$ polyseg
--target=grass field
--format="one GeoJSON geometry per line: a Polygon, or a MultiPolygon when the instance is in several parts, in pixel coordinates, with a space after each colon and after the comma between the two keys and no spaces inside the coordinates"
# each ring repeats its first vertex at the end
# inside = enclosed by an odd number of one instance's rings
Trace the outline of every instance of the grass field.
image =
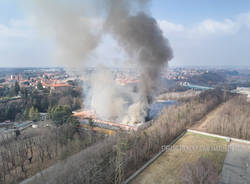
{"type": "Polygon", "coordinates": [[[135,184],[176,184],[180,183],[180,176],[182,168],[185,163],[193,163],[200,158],[207,158],[211,160],[217,169],[218,172],[221,172],[224,160],[227,152],[224,150],[222,151],[213,149],[211,152],[205,149],[212,148],[224,148],[229,144],[225,140],[217,138],[201,135],[191,133],[187,133],[173,146],[184,148],[182,149],[171,149],[163,154],[130,183],[135,184]]]}

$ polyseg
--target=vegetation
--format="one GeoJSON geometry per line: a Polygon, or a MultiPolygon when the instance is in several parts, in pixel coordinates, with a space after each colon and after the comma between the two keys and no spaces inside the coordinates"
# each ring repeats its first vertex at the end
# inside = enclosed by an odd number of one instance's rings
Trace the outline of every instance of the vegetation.
{"type": "Polygon", "coordinates": [[[186,90],[188,91],[180,92],[167,92],[169,93],[161,94],[158,98],[158,100],[176,100],[180,101],[180,100],[184,101],[194,97],[200,94],[200,91],[186,90]]]}
{"type": "Polygon", "coordinates": [[[224,83],[226,80],[224,76],[219,73],[215,72],[206,72],[200,75],[194,76],[193,76],[188,80],[190,83],[202,85],[206,86],[217,85],[220,83],[224,83]]]}
{"type": "MultiPolygon", "coordinates": [[[[219,90],[212,90],[202,93],[197,97],[184,104],[166,109],[160,117],[153,122],[151,127],[145,130],[136,132],[132,132],[129,134],[122,132],[97,143],[94,145],[82,151],[75,156],[68,158],[64,165],[62,162],[59,166],[54,168],[48,172],[45,172],[43,177],[45,181],[52,182],[51,178],[53,178],[53,183],[83,183],[90,184],[104,183],[120,183],[137,169],[140,167],[160,150],[162,146],[168,144],[188,127],[192,125],[205,116],[205,114],[222,102],[223,98],[223,92],[219,90]],[[59,170],[62,166],[64,170],[59,170]]],[[[38,178],[30,181],[34,183],[45,183],[38,178]]]]}
{"type": "MultiPolygon", "coordinates": [[[[178,135],[188,127],[193,125],[223,101],[223,92],[219,90],[213,90],[207,91],[185,101],[185,103],[165,109],[163,113],[156,119],[152,122],[152,126],[145,130],[128,133],[122,132],[118,133],[114,136],[101,140],[104,136],[95,133],[91,130],[82,130],[78,128],[79,122],[77,119],[71,116],[73,107],[68,103],[69,98],[76,99],[80,98],[80,94],[78,90],[73,90],[48,93],[45,89],[41,90],[21,89],[22,99],[0,104],[0,114],[2,109],[12,103],[14,107],[8,107],[12,110],[5,111],[12,114],[4,114],[3,118],[10,117],[14,119],[27,119],[36,120],[40,111],[44,108],[49,114],[52,120],[57,126],[40,132],[26,134],[22,134],[17,140],[11,137],[7,139],[1,138],[0,161],[0,183],[17,183],[21,180],[28,177],[53,164],[58,160],[67,158],[70,160],[63,165],[64,170],[60,171],[56,169],[44,175],[45,179],[53,178],[53,183],[84,183],[88,184],[93,183],[120,183],[137,169],[140,167],[160,150],[162,145],[168,144],[178,135]],[[76,156],[68,158],[69,155],[79,152],[76,156]]],[[[32,183],[44,183],[44,180],[39,180],[32,183]]]]}
{"type": "Polygon", "coordinates": [[[43,90],[43,86],[41,82],[39,81],[37,84],[37,89],[42,90],[43,90]]]}
{"type": "Polygon", "coordinates": [[[69,118],[71,117],[72,113],[71,108],[70,110],[69,106],[62,106],[58,105],[56,106],[55,106],[49,110],[49,113],[50,117],[52,120],[57,126],[67,123],[69,118]]]}
{"type": "Polygon", "coordinates": [[[217,171],[211,160],[202,158],[201,158],[193,164],[185,164],[185,165],[182,172],[182,184],[191,184],[189,183],[196,184],[214,184],[219,182],[219,176],[217,171]]]}
{"type": "Polygon", "coordinates": [[[18,95],[20,90],[20,87],[17,81],[16,83],[15,81],[14,90],[16,97],[18,95]]]}
{"type": "Polygon", "coordinates": [[[40,119],[40,115],[38,111],[38,109],[36,109],[32,106],[29,111],[29,119],[33,121],[38,121],[40,119]]]}
{"type": "Polygon", "coordinates": [[[0,137],[0,183],[18,183],[22,180],[54,164],[59,160],[62,160],[68,157],[93,144],[99,140],[103,139],[103,134],[96,134],[95,132],[88,130],[76,130],[75,127],[70,125],[71,124],[67,124],[56,128],[45,128],[37,130],[26,131],[19,136],[17,141],[13,136],[7,137],[0,137]]]}
{"type": "Polygon", "coordinates": [[[17,82],[15,85],[10,88],[6,87],[0,89],[0,122],[7,120],[13,121],[28,120],[37,120],[38,118],[37,114],[41,112],[46,113],[51,109],[58,105],[63,106],[67,105],[70,109],[70,111],[76,110],[81,108],[82,100],[82,92],[81,88],[77,87],[63,91],[51,91],[48,89],[44,89],[38,82],[37,89],[30,87],[20,88],[17,82]],[[31,111],[36,111],[36,113],[29,113],[31,109],[31,111]],[[20,94],[21,97],[16,97],[17,94],[20,94]],[[33,117],[30,115],[33,114],[33,117]]]}
{"type": "MultiPolygon", "coordinates": [[[[145,170],[137,177],[130,184],[148,184],[155,183],[159,184],[172,183],[178,184],[183,183],[184,184],[197,183],[192,181],[193,179],[200,180],[202,175],[198,176],[197,174],[205,174],[202,170],[199,170],[198,173],[193,172],[194,167],[198,166],[201,169],[200,160],[210,161],[209,169],[210,171],[210,165],[213,165],[212,170],[215,175],[218,176],[222,168],[223,162],[226,155],[226,151],[214,150],[209,150],[209,148],[222,147],[226,147],[227,143],[225,140],[216,138],[209,137],[191,133],[187,133],[175,143],[173,147],[163,154],[145,170]],[[192,178],[192,173],[194,175],[192,178]]],[[[208,164],[204,164],[204,169],[206,170],[208,164]]],[[[204,181],[200,183],[205,183],[204,181]]]]}
{"type": "Polygon", "coordinates": [[[18,83],[16,81],[15,84],[10,87],[7,87],[6,85],[2,88],[0,88],[0,97],[13,97],[18,95],[20,91],[20,87],[18,83]]]}
{"type": "Polygon", "coordinates": [[[245,96],[236,96],[230,100],[225,103],[219,111],[214,118],[207,123],[207,131],[210,132],[218,134],[237,138],[250,140],[250,102],[248,102],[245,96]]]}
{"type": "Polygon", "coordinates": [[[23,112],[21,112],[25,109],[25,105],[22,100],[16,100],[14,101],[9,101],[5,103],[0,103],[0,122],[2,122],[6,120],[10,120],[13,121],[15,120],[17,115],[19,116],[21,113],[21,116],[23,112]]]}

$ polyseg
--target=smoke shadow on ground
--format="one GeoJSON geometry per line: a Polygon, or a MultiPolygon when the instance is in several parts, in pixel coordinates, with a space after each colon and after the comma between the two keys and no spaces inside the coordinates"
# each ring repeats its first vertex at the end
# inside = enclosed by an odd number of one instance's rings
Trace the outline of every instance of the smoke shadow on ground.
{"type": "Polygon", "coordinates": [[[154,119],[161,113],[162,113],[163,109],[171,106],[179,104],[178,103],[178,102],[174,100],[170,100],[168,101],[158,102],[152,103],[149,107],[149,114],[147,119],[148,121],[154,119]]]}

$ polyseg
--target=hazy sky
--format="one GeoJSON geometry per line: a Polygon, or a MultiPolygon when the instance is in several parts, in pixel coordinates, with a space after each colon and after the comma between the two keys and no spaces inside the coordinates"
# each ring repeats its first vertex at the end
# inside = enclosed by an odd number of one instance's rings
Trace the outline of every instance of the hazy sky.
{"type": "MultiPolygon", "coordinates": [[[[171,61],[171,65],[176,65],[180,66],[187,65],[250,65],[250,0],[153,0],[151,8],[152,15],[156,18],[165,35],[168,38],[173,49],[175,58],[171,61]]],[[[32,22],[32,14],[25,9],[20,0],[0,0],[0,67],[48,66],[55,65],[52,58],[54,50],[53,41],[41,36],[32,22]]],[[[105,37],[92,59],[97,61],[106,60],[114,64],[122,59],[121,50],[112,38],[105,37]]]]}

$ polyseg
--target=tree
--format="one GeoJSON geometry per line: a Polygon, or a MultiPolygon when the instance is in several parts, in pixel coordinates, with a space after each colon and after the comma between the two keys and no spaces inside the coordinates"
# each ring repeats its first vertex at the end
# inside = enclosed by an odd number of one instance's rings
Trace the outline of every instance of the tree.
{"type": "Polygon", "coordinates": [[[29,119],[33,121],[38,121],[40,118],[40,116],[37,108],[34,108],[34,106],[32,106],[29,111],[29,119]]]}
{"type": "Polygon", "coordinates": [[[17,113],[15,117],[15,121],[21,121],[23,119],[23,115],[21,113],[17,113]]]}
{"type": "Polygon", "coordinates": [[[0,88],[0,97],[2,97],[7,96],[7,95],[9,92],[9,88],[7,86],[3,86],[5,87],[0,88]]]}
{"type": "Polygon", "coordinates": [[[94,127],[94,123],[92,118],[89,118],[88,121],[89,126],[92,128],[94,127]]]}
{"type": "Polygon", "coordinates": [[[24,97],[25,103],[27,103],[28,97],[29,92],[28,94],[28,88],[24,87],[22,89],[21,87],[21,92],[23,99],[24,97]]]}
{"type": "Polygon", "coordinates": [[[20,87],[17,81],[16,80],[14,88],[15,92],[15,95],[19,95],[18,94],[20,90],[20,87]]]}
{"type": "Polygon", "coordinates": [[[29,118],[29,108],[27,106],[24,111],[23,116],[24,120],[28,120],[29,118]]]}
{"type": "Polygon", "coordinates": [[[22,101],[20,100],[16,101],[11,101],[4,103],[0,104],[0,121],[9,120],[14,121],[16,117],[17,114],[19,113],[23,113],[24,105],[22,101]]]}
{"type": "Polygon", "coordinates": [[[125,149],[127,144],[126,141],[126,139],[124,139],[120,136],[118,136],[118,140],[116,145],[114,147],[116,151],[115,166],[115,184],[121,184],[123,179],[124,171],[123,158],[125,154],[124,151],[127,149],[125,149]]]}
{"type": "Polygon", "coordinates": [[[217,170],[216,169],[211,160],[206,159],[204,158],[200,158],[198,161],[193,164],[186,164],[183,169],[182,172],[182,178],[181,176],[182,182],[184,184],[191,184],[189,183],[198,184],[212,184],[217,183],[219,179],[217,170]]]}
{"type": "Polygon", "coordinates": [[[54,123],[58,126],[63,124],[66,123],[67,123],[68,119],[71,117],[72,113],[72,112],[69,106],[63,105],[65,106],[57,105],[53,107],[49,110],[49,113],[50,117],[54,123]]]}
{"type": "Polygon", "coordinates": [[[40,102],[40,112],[47,112],[49,104],[48,97],[48,96],[44,94],[42,97],[41,101],[40,102]]]}
{"type": "Polygon", "coordinates": [[[58,105],[62,105],[62,106],[66,105],[70,105],[70,106],[72,109],[73,99],[71,96],[63,96],[65,97],[61,97],[58,102],[58,105]]]}
{"type": "Polygon", "coordinates": [[[75,128],[78,128],[80,126],[80,122],[79,121],[76,117],[72,116],[70,116],[67,121],[67,123],[68,123],[75,128]]]}
{"type": "Polygon", "coordinates": [[[42,90],[43,90],[43,86],[41,82],[39,81],[37,85],[37,89],[42,90]]]}

